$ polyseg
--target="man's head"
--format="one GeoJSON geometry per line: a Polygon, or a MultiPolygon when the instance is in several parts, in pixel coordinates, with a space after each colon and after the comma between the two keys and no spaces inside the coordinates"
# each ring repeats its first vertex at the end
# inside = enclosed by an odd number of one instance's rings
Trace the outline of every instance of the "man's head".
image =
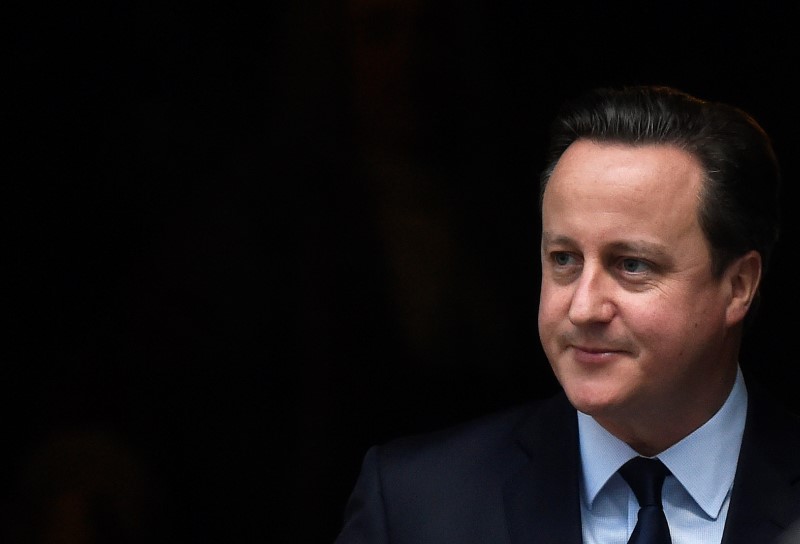
{"type": "Polygon", "coordinates": [[[769,137],[758,123],[745,111],[724,103],[705,101],[673,88],[661,86],[634,86],[617,89],[603,88],[591,91],[565,104],[552,125],[545,167],[540,177],[540,204],[553,170],[564,152],[577,139],[586,139],[599,142],[628,144],[634,146],[646,144],[671,144],[693,155],[701,164],[705,176],[698,213],[702,228],[711,246],[714,274],[719,276],[734,258],[752,249],[759,252],[766,270],[779,234],[779,201],[780,170],[769,137]]]}
{"type": "Polygon", "coordinates": [[[569,106],[555,122],[548,165],[542,176],[540,200],[542,215],[542,285],[539,318],[540,339],[556,375],[576,408],[592,415],[609,430],[644,453],[657,453],[700,426],[720,407],[733,383],[744,321],[756,298],[763,273],[777,237],[777,210],[778,168],[767,136],[749,116],[729,106],[705,102],[663,86],[595,91],[569,106]]]}

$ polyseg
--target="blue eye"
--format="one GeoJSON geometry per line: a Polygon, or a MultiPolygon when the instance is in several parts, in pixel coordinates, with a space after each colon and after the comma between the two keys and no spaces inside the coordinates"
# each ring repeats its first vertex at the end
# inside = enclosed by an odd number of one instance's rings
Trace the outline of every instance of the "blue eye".
{"type": "Polygon", "coordinates": [[[552,258],[556,265],[561,266],[565,266],[569,265],[572,259],[569,253],[563,252],[555,252],[552,258]]]}
{"type": "Polygon", "coordinates": [[[625,272],[630,273],[642,273],[647,271],[649,267],[646,263],[638,259],[626,258],[621,261],[621,267],[625,272]]]}

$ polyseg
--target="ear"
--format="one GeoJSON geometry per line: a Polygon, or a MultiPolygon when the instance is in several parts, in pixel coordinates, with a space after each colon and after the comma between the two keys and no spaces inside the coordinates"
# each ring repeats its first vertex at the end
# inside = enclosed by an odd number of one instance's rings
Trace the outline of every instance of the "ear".
{"type": "Polygon", "coordinates": [[[726,318],[729,325],[733,325],[743,320],[757,292],[760,283],[762,271],[762,263],[760,254],[753,249],[733,262],[725,273],[725,280],[728,284],[730,289],[730,298],[726,311],[726,318]]]}

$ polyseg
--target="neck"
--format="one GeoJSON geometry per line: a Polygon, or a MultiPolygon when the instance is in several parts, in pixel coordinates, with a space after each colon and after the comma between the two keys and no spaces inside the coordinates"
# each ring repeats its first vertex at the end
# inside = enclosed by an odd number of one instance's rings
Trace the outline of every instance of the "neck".
{"type": "Polygon", "coordinates": [[[656,456],[681,440],[703,425],[715,415],[726,401],[732,390],[736,377],[736,367],[729,373],[716,382],[721,385],[704,397],[697,396],[696,392],[679,399],[672,399],[655,407],[651,405],[635,411],[635,417],[615,417],[615,414],[598,414],[594,416],[595,420],[609,432],[626,443],[639,454],[648,457],[656,456]]]}

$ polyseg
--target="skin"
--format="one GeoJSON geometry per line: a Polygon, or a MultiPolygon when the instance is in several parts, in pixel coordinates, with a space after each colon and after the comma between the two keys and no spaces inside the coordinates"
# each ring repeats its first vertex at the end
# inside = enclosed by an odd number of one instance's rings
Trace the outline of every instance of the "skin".
{"type": "Polygon", "coordinates": [[[542,279],[539,318],[540,339],[555,374],[575,408],[594,417],[602,426],[643,455],[654,456],[680,440],[710,419],[726,400],[735,379],[743,320],[761,279],[761,259],[754,250],[738,258],[719,279],[712,275],[709,246],[697,218],[699,192],[703,182],[703,168],[691,154],[671,145],[632,146],[577,140],[566,150],[556,167],[545,191],[542,210],[542,279]]]}

